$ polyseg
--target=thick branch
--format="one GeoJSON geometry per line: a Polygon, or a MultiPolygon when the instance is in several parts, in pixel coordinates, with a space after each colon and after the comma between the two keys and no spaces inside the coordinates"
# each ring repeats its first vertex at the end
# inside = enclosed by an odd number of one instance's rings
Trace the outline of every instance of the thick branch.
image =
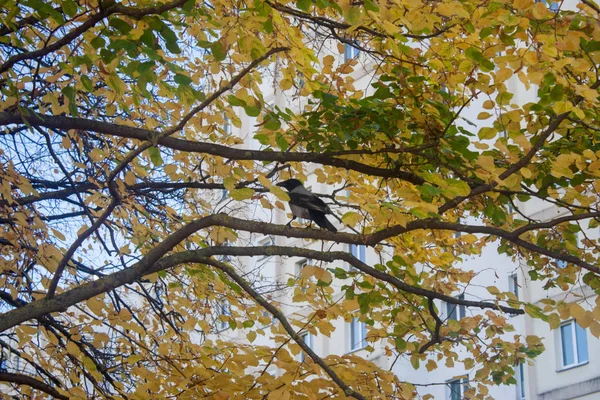
{"type": "MultiPolygon", "coordinates": [[[[600,268],[571,255],[566,255],[546,249],[521,239],[513,233],[498,228],[482,226],[474,226],[445,222],[434,219],[427,219],[411,221],[404,226],[396,226],[384,229],[369,235],[359,235],[340,232],[335,233],[323,230],[296,228],[262,222],[250,221],[219,214],[205,217],[192,222],[172,234],[152,250],[139,262],[129,268],[74,288],[52,298],[35,301],[24,307],[19,308],[0,315],[0,332],[33,318],[37,318],[51,312],[61,311],[75,304],[128,283],[132,283],[146,274],[157,270],[155,264],[166,254],[188,237],[198,231],[213,226],[221,226],[243,231],[289,237],[326,240],[351,244],[362,244],[373,246],[388,238],[419,229],[446,230],[493,235],[506,239],[519,246],[546,256],[569,262],[600,275],[600,268]]],[[[364,263],[355,265],[357,268],[375,274],[380,271],[371,272],[364,263]]],[[[435,298],[450,302],[454,302],[451,297],[438,294],[435,298]]],[[[227,247],[219,247],[215,254],[226,254],[227,247]]],[[[414,293],[425,296],[432,296],[431,292],[424,291],[414,293]]],[[[296,249],[292,255],[302,254],[307,249],[296,249]]],[[[393,284],[388,277],[372,275],[393,284]]],[[[479,302],[465,303],[465,305],[480,307],[479,302]]],[[[494,304],[490,308],[502,308],[494,304]]],[[[340,254],[341,259],[349,256],[340,254]]],[[[402,291],[411,289],[402,287],[402,291]]],[[[159,268],[167,268],[160,264],[159,268]]]]}
{"type": "Polygon", "coordinates": [[[0,333],[30,319],[37,318],[52,312],[63,311],[73,305],[126,284],[134,282],[145,275],[171,268],[184,263],[195,262],[198,258],[216,255],[281,255],[307,257],[331,262],[336,259],[347,261],[362,271],[391,284],[398,289],[418,295],[437,298],[451,303],[474,307],[497,309],[510,313],[519,314],[523,311],[508,307],[500,306],[493,303],[459,300],[452,297],[418,287],[413,287],[388,274],[376,270],[345,252],[332,252],[322,253],[318,251],[300,248],[270,247],[254,247],[240,248],[223,246],[179,253],[160,259],[180,242],[198,230],[216,225],[224,226],[233,225],[224,222],[233,220],[241,230],[246,230],[253,225],[257,227],[250,231],[272,234],[276,232],[298,237],[295,233],[331,234],[345,238],[344,242],[360,244],[361,235],[320,231],[310,229],[290,228],[280,225],[240,220],[224,216],[219,215],[209,217],[193,222],[176,232],[151,251],[140,261],[129,268],[81,285],[50,298],[46,298],[32,302],[25,306],[10,311],[0,315],[0,333]]]}
{"type": "Polygon", "coordinates": [[[0,381],[9,382],[18,385],[25,385],[41,391],[59,399],[67,400],[70,398],[62,394],[57,390],[51,386],[32,377],[24,375],[4,372],[0,372],[0,381]]]}
{"type": "MultiPolygon", "coordinates": [[[[234,148],[207,142],[198,142],[170,137],[161,137],[156,141],[159,145],[176,150],[187,152],[210,154],[232,160],[247,160],[281,162],[309,162],[353,170],[375,176],[390,178],[398,178],[417,185],[423,184],[424,180],[415,174],[403,171],[398,168],[392,169],[375,167],[351,160],[335,157],[327,153],[304,153],[265,151],[234,148]]],[[[156,132],[150,130],[128,126],[80,118],[44,115],[29,111],[30,115],[26,116],[16,113],[0,112],[0,126],[27,123],[33,126],[39,126],[64,130],[81,130],[144,141],[155,136],[156,132]]]]}

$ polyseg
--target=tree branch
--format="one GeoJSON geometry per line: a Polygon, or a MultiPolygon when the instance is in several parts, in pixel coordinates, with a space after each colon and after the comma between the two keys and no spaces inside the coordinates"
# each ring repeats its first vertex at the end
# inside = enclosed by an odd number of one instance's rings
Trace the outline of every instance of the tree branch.
{"type": "MultiPolygon", "coordinates": [[[[326,153],[305,153],[283,152],[240,149],[212,143],[191,141],[183,139],[168,137],[159,137],[156,143],[165,147],[186,152],[210,154],[232,160],[244,160],[267,161],[283,163],[288,162],[310,162],[337,167],[386,178],[397,178],[418,185],[425,183],[424,179],[413,173],[402,171],[397,167],[395,169],[381,168],[357,162],[352,160],[334,157],[326,153]]],[[[65,130],[83,130],[103,134],[145,141],[155,136],[155,131],[134,127],[74,117],[42,115],[29,110],[29,115],[7,112],[0,112],[0,126],[27,123],[33,126],[40,126],[65,130]]]]}
{"type": "Polygon", "coordinates": [[[64,400],[68,400],[70,398],[62,394],[55,388],[47,384],[32,377],[26,375],[11,373],[4,372],[0,372],[0,381],[8,382],[13,383],[17,385],[25,385],[41,391],[58,399],[64,400]]]}
{"type": "Polygon", "coordinates": [[[367,400],[365,396],[349,387],[333,370],[330,366],[325,363],[323,359],[319,357],[294,329],[290,324],[284,314],[252,288],[252,286],[236,273],[234,269],[226,264],[209,258],[201,258],[196,261],[201,263],[214,266],[226,274],[241,287],[258,303],[273,315],[281,324],[290,337],[308,354],[310,358],[326,372],[329,376],[342,390],[345,395],[361,400],[367,400]]]}

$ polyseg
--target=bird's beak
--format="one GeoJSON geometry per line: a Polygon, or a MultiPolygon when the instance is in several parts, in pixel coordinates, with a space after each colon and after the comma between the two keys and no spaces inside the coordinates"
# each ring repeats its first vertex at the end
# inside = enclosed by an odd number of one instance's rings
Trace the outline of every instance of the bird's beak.
{"type": "Polygon", "coordinates": [[[279,182],[275,185],[278,186],[283,187],[285,182],[279,182]]]}

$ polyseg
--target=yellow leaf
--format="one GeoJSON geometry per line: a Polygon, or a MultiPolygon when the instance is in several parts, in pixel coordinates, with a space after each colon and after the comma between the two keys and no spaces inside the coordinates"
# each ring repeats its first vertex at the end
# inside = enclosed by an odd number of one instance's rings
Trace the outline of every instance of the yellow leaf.
{"type": "Polygon", "coordinates": [[[493,115],[487,112],[482,112],[478,114],[477,119],[482,120],[488,119],[489,118],[493,115]]]}
{"type": "Polygon", "coordinates": [[[51,229],[54,236],[56,236],[59,240],[63,241],[65,240],[65,236],[59,231],[54,229],[51,229]]]}
{"type": "Polygon", "coordinates": [[[513,73],[511,69],[505,68],[501,68],[496,72],[495,77],[495,81],[496,83],[500,83],[505,81],[511,77],[513,73]]]}
{"type": "Polygon", "coordinates": [[[482,106],[485,109],[493,109],[495,105],[494,101],[490,100],[485,100],[482,106]]]}
{"type": "Polygon", "coordinates": [[[247,335],[247,338],[250,342],[251,344],[256,339],[257,335],[258,334],[254,331],[250,331],[247,335]]]}
{"type": "Polygon", "coordinates": [[[230,191],[234,190],[237,183],[237,181],[234,177],[230,176],[229,176],[225,178],[223,182],[225,189],[229,190],[230,191]]]}
{"type": "Polygon", "coordinates": [[[169,164],[164,166],[164,172],[168,175],[170,176],[175,174],[177,171],[177,165],[175,164],[169,164]]]}
{"type": "Polygon", "coordinates": [[[363,219],[362,215],[356,212],[346,212],[342,217],[342,222],[346,225],[353,227],[363,220],[363,219]]]}
{"type": "Polygon", "coordinates": [[[399,32],[400,30],[397,26],[393,24],[388,21],[384,20],[383,22],[383,26],[385,30],[388,34],[393,35],[399,32]]]}
{"type": "Polygon", "coordinates": [[[98,298],[97,297],[93,297],[93,298],[88,299],[86,303],[88,307],[92,312],[98,316],[104,316],[103,309],[104,311],[105,306],[104,302],[98,298]]]}
{"type": "Polygon", "coordinates": [[[125,176],[124,180],[127,185],[131,186],[135,184],[136,180],[135,174],[131,171],[128,171],[125,175],[125,176]]]}
{"type": "Polygon", "coordinates": [[[230,197],[235,200],[238,201],[246,200],[251,198],[254,194],[254,190],[249,188],[243,188],[241,189],[235,189],[230,192],[230,197]]]}
{"type": "Polygon", "coordinates": [[[551,329],[556,329],[560,326],[561,320],[559,315],[555,313],[551,313],[548,318],[548,322],[549,324],[551,329]]]}
{"type": "Polygon", "coordinates": [[[585,309],[578,304],[574,303],[570,305],[569,310],[571,315],[578,320],[583,319],[586,314],[586,313],[585,309]]]}
{"type": "Polygon", "coordinates": [[[74,342],[70,341],[69,341],[66,346],[66,349],[70,354],[78,356],[81,352],[77,345],[74,342]]]}
{"type": "Polygon", "coordinates": [[[514,4],[514,7],[518,10],[525,10],[530,8],[533,6],[534,2],[533,0],[515,0],[513,4],[514,4]]]}
{"type": "Polygon", "coordinates": [[[281,80],[279,84],[281,90],[284,91],[288,90],[292,88],[293,84],[292,80],[288,78],[285,78],[281,80]]]}
{"type": "Polygon", "coordinates": [[[430,372],[435,369],[437,369],[437,364],[434,360],[430,359],[429,359],[426,364],[426,368],[428,372],[430,372]]]}
{"type": "Polygon", "coordinates": [[[486,288],[489,293],[493,295],[498,295],[500,293],[499,289],[495,286],[489,286],[486,288]]]}
{"type": "MultiPolygon", "coordinates": [[[[559,101],[554,104],[552,108],[555,113],[559,114],[570,112],[573,108],[573,106],[571,102],[567,100],[568,101],[559,101]]],[[[536,4],[540,4],[542,3],[538,3],[536,4]]]]}
{"type": "MultiPolygon", "coordinates": [[[[287,192],[286,192],[281,188],[277,186],[270,186],[269,191],[273,194],[280,200],[284,201],[289,202],[290,198],[287,192]]],[[[281,205],[282,210],[283,209],[283,205],[281,205]]],[[[278,204],[275,205],[279,208],[278,204]]]]}
{"type": "Polygon", "coordinates": [[[596,338],[600,338],[600,323],[593,321],[590,325],[590,331],[596,338]]]}
{"type": "Polygon", "coordinates": [[[538,2],[533,5],[532,13],[533,12],[534,19],[543,19],[551,17],[552,14],[549,11],[545,2],[538,2]]]}

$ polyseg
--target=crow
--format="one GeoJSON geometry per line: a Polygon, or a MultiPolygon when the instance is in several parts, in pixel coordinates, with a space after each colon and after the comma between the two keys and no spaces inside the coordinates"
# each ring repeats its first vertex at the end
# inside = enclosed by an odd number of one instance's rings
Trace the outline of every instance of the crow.
{"type": "Polygon", "coordinates": [[[337,232],[337,230],[330,221],[326,218],[325,214],[332,214],[332,212],[325,202],[324,202],[316,195],[307,190],[299,179],[289,179],[276,184],[288,190],[290,199],[289,203],[294,218],[286,226],[290,226],[292,222],[295,218],[301,218],[313,221],[319,226],[330,231],[337,232]]]}

